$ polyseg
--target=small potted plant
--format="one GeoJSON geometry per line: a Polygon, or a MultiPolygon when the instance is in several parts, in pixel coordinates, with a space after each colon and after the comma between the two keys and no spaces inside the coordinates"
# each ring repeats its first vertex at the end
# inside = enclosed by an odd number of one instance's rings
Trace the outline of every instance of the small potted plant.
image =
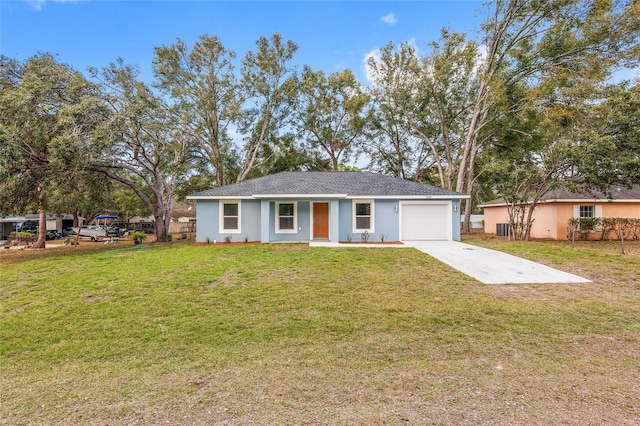
{"type": "Polygon", "coordinates": [[[146,238],[146,234],[142,232],[138,232],[136,231],[131,234],[134,244],[141,244],[146,238]]]}
{"type": "Polygon", "coordinates": [[[169,233],[167,235],[167,241],[170,242],[172,241],[172,235],[173,234],[169,233]]]}

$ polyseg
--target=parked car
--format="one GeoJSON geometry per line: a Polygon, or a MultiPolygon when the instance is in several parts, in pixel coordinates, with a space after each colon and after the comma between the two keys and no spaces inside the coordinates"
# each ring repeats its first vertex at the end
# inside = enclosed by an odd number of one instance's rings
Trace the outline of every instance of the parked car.
{"type": "Polygon", "coordinates": [[[75,234],[73,228],[68,227],[70,228],[64,228],[62,231],[62,237],[74,236],[75,234]]]}
{"type": "MultiPolygon", "coordinates": [[[[28,232],[34,234],[34,239],[38,239],[39,227],[39,223],[31,221],[26,221],[28,222],[23,223],[22,228],[21,227],[22,232],[28,232]]],[[[54,230],[47,230],[45,233],[45,240],[55,240],[57,237],[57,232],[54,230]]]]}
{"type": "Polygon", "coordinates": [[[31,221],[27,221],[22,224],[20,231],[23,232],[30,232],[34,234],[37,234],[39,226],[38,222],[31,221]]]}

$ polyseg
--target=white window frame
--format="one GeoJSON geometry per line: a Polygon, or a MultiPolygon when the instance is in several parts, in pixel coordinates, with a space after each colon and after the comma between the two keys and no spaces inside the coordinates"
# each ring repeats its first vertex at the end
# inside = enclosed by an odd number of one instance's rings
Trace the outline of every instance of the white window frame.
{"type": "MultiPolygon", "coordinates": [[[[284,233],[292,234],[298,232],[298,227],[297,220],[298,216],[297,211],[297,201],[284,201],[280,202],[275,202],[275,232],[279,234],[286,234],[284,233]],[[280,217],[279,206],[282,204],[293,204],[293,229],[280,229],[280,217]]],[[[282,216],[285,217],[290,217],[288,216],[282,216]]]]}
{"type": "Polygon", "coordinates": [[[579,217],[582,218],[594,218],[596,217],[595,206],[591,205],[580,205],[579,208],[579,217]],[[582,215],[582,210],[588,211],[586,210],[590,210],[591,215],[582,215]]]}
{"type": "Polygon", "coordinates": [[[362,233],[366,231],[369,233],[375,233],[375,203],[373,199],[352,199],[352,233],[356,234],[358,233],[362,233]],[[356,204],[370,204],[370,228],[366,229],[358,229],[357,227],[356,204]]]}
{"type": "Polygon", "coordinates": [[[219,200],[219,230],[220,234],[241,234],[241,200],[219,200]],[[238,221],[238,225],[237,229],[224,229],[224,204],[236,204],[238,207],[238,216],[237,214],[238,221]]]}
{"type": "Polygon", "coordinates": [[[581,219],[580,212],[580,208],[584,206],[592,206],[593,208],[594,213],[593,217],[596,218],[602,218],[602,205],[598,204],[574,204],[573,209],[573,217],[577,219],[581,219]]]}

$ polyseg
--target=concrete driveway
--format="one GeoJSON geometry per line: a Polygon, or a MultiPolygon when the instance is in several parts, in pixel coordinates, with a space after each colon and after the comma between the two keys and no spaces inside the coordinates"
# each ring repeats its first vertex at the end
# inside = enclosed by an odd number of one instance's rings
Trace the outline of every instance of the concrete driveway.
{"type": "Polygon", "coordinates": [[[514,284],[537,283],[583,283],[592,282],[584,278],[508,254],[455,241],[425,241],[423,242],[405,242],[405,244],[414,247],[473,278],[485,284],[514,284]]]}

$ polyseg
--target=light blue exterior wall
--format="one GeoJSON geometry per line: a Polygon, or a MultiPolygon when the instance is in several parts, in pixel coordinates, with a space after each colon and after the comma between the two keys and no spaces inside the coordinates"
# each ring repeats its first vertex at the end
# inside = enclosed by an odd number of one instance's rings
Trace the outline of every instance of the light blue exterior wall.
{"type": "Polygon", "coordinates": [[[215,239],[219,239],[218,231],[219,213],[219,204],[217,200],[197,200],[196,205],[196,242],[205,242],[208,237],[211,242],[215,239]]]}
{"type": "Polygon", "coordinates": [[[297,228],[295,233],[276,233],[276,222],[277,218],[275,209],[276,203],[275,201],[268,202],[269,206],[269,218],[270,218],[268,227],[269,231],[269,241],[273,242],[278,241],[301,242],[309,241],[310,235],[310,205],[309,201],[299,201],[289,199],[291,200],[279,200],[276,202],[292,202],[297,201],[297,228]]]}
{"type": "Polygon", "coordinates": [[[375,220],[375,234],[370,236],[370,241],[380,241],[380,236],[385,235],[385,241],[399,241],[399,213],[395,211],[397,206],[399,205],[399,200],[388,200],[375,200],[375,210],[374,214],[375,220]]]}
{"type": "MultiPolygon", "coordinates": [[[[232,235],[232,241],[242,241],[246,238],[250,241],[275,242],[281,241],[300,242],[305,242],[310,240],[312,222],[311,217],[311,202],[330,202],[330,219],[329,240],[335,242],[347,240],[347,235],[351,235],[353,243],[360,242],[361,238],[360,232],[353,233],[353,199],[300,201],[291,199],[283,199],[278,202],[297,201],[297,229],[295,233],[276,233],[276,213],[275,209],[276,201],[270,200],[240,200],[241,206],[241,232],[237,234],[219,233],[219,200],[197,200],[196,216],[197,220],[196,241],[205,242],[207,238],[212,241],[222,242],[227,235],[232,235]]],[[[379,199],[374,201],[374,232],[369,235],[369,242],[379,242],[383,233],[386,241],[400,241],[400,214],[395,211],[401,200],[397,199],[379,199]]],[[[452,210],[452,239],[460,241],[460,200],[454,199],[451,206],[452,210]]]]}
{"type": "Polygon", "coordinates": [[[453,199],[452,202],[452,210],[453,208],[452,217],[452,239],[455,241],[461,241],[461,226],[460,211],[460,207],[461,203],[459,199],[453,199]]]}
{"type": "Polygon", "coordinates": [[[241,242],[246,238],[250,241],[260,241],[260,231],[261,209],[259,200],[239,200],[240,203],[241,219],[240,233],[219,233],[219,227],[220,213],[219,200],[197,200],[196,215],[196,242],[206,242],[207,238],[211,241],[223,242],[225,237],[230,235],[233,242],[241,242]]]}
{"type": "Polygon", "coordinates": [[[242,209],[241,212],[241,234],[232,234],[232,241],[243,241],[246,237],[248,241],[260,241],[261,235],[261,204],[260,200],[241,200],[242,209]]]}
{"type": "MultiPolygon", "coordinates": [[[[381,234],[385,236],[385,241],[399,241],[399,213],[394,210],[400,200],[374,200],[374,232],[369,233],[369,242],[379,242],[381,234]]],[[[340,200],[340,231],[339,233],[340,241],[345,241],[349,234],[352,238],[352,242],[360,242],[362,237],[360,232],[354,232],[353,227],[353,200],[340,200]]]]}
{"type": "Polygon", "coordinates": [[[352,200],[339,200],[339,241],[347,241],[347,235],[351,235],[353,237],[353,241],[359,241],[359,238],[353,235],[352,228],[352,200]]]}

